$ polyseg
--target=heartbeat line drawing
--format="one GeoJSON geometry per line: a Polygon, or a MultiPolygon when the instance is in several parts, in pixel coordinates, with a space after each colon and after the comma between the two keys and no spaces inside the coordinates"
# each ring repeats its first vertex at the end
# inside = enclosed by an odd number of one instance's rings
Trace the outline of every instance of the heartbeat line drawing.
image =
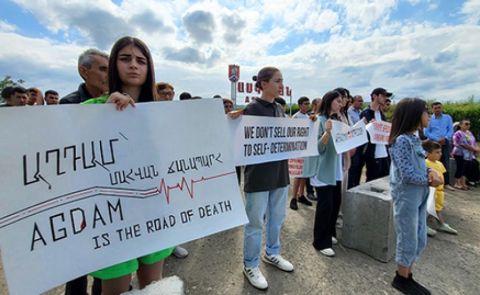
{"type": "Polygon", "coordinates": [[[195,195],[194,192],[195,184],[208,181],[214,179],[220,178],[237,173],[234,171],[207,177],[203,176],[198,179],[192,179],[188,180],[184,175],[180,181],[173,185],[168,185],[163,177],[161,180],[158,187],[156,187],[144,190],[106,187],[101,187],[97,186],[81,190],[58,196],[53,198],[18,211],[0,218],[0,229],[30,217],[51,209],[100,195],[115,196],[123,198],[145,199],[159,195],[164,195],[168,205],[170,202],[171,192],[174,190],[186,191],[190,198],[193,199],[195,195]]]}

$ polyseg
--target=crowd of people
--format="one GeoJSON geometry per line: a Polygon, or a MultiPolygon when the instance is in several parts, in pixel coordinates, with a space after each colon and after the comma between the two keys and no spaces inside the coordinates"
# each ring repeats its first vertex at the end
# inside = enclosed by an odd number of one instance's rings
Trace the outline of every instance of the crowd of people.
{"type": "MultiPolygon", "coordinates": [[[[471,121],[465,118],[454,127],[451,116],[442,112],[442,103],[436,102],[432,105],[433,116],[428,115],[425,101],[415,98],[405,98],[397,103],[391,122],[392,128],[388,144],[367,143],[343,154],[336,153],[331,133],[334,120],[353,125],[362,120],[366,123],[377,121],[387,121],[385,114],[390,108],[392,93],[383,88],[375,88],[370,95],[371,102],[365,109],[362,95],[352,96],[347,88],[336,88],[313,100],[303,96],[298,99],[299,110],[292,118],[308,120],[319,120],[318,155],[304,158],[302,175],[294,177],[293,191],[289,206],[293,210],[299,210],[299,204],[310,206],[316,201],[312,244],[323,256],[332,257],[336,254],[333,246],[337,244],[336,223],[340,213],[342,197],[346,189],[360,185],[365,170],[366,182],[390,175],[391,191],[397,237],[396,252],[397,272],[391,285],[406,294],[431,294],[427,289],[412,278],[413,265],[426,245],[427,233],[435,230],[427,227],[426,202],[430,185],[436,188],[436,207],[439,231],[456,234],[456,230],[446,223],[442,213],[444,206],[444,187],[449,188],[449,162],[452,155],[456,164],[454,189],[467,190],[479,180],[477,156],[480,152],[474,136],[469,130],[471,121]]],[[[49,90],[43,94],[38,88],[8,87],[1,92],[5,102],[2,107],[31,105],[112,103],[119,111],[137,103],[174,100],[175,95],[174,86],[166,82],[156,83],[153,59],[146,44],[137,38],[123,37],[115,43],[109,55],[96,49],[88,49],[78,57],[78,72],[83,81],[76,90],[60,99],[57,91],[49,90]]],[[[249,220],[244,229],[243,271],[250,284],[262,290],[268,289],[268,282],[259,268],[260,260],[288,273],[294,271],[294,265],[281,255],[281,229],[286,216],[290,179],[287,160],[283,160],[244,166],[243,171],[243,185],[246,212],[249,220]],[[264,227],[266,242],[262,251],[262,235],[264,227]]],[[[92,294],[119,294],[131,289],[131,274],[136,272],[141,288],[161,278],[164,259],[172,254],[183,259],[188,255],[187,249],[177,246],[114,265],[90,274],[95,278],[92,294]]],[[[232,100],[223,97],[224,111],[233,120],[243,115],[275,117],[287,117],[285,100],[279,97],[283,84],[282,72],[274,67],[264,67],[252,78],[262,94],[243,109],[237,111],[232,100]]],[[[85,276],[66,284],[66,294],[86,294],[87,280],[85,276]]],[[[200,99],[186,91],[179,95],[179,100],[200,99]]],[[[238,182],[241,183],[241,168],[237,167],[238,182]]]]}

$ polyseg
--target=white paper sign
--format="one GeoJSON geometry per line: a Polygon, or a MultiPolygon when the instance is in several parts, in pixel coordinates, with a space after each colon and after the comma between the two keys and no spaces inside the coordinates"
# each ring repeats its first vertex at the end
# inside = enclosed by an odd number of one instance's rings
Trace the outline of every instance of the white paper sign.
{"type": "Polygon", "coordinates": [[[365,143],[368,142],[367,134],[363,120],[358,121],[354,126],[350,126],[340,121],[332,120],[332,130],[331,132],[335,148],[338,154],[348,151],[365,143]]]}
{"type": "Polygon", "coordinates": [[[438,217],[435,208],[435,188],[433,187],[429,187],[429,193],[427,201],[427,212],[428,214],[433,216],[438,219],[438,217]]]}
{"type": "Polygon", "coordinates": [[[318,150],[317,146],[319,121],[312,122],[311,120],[297,120],[289,118],[254,116],[248,116],[244,115],[239,118],[233,120],[229,120],[230,133],[233,137],[234,159],[236,166],[247,165],[309,156],[318,155],[318,150]]]}
{"type": "Polygon", "coordinates": [[[370,143],[375,144],[381,144],[388,145],[389,143],[389,139],[391,127],[391,123],[384,121],[374,121],[376,122],[371,122],[366,125],[366,128],[370,136],[370,143]]]}
{"type": "Polygon", "coordinates": [[[38,107],[6,108],[0,109],[0,166],[3,170],[0,174],[0,247],[10,294],[38,294],[79,276],[102,268],[240,225],[248,222],[237,183],[227,124],[221,101],[210,100],[183,102],[159,102],[138,104],[119,113],[112,105],[69,105],[38,107]]]}

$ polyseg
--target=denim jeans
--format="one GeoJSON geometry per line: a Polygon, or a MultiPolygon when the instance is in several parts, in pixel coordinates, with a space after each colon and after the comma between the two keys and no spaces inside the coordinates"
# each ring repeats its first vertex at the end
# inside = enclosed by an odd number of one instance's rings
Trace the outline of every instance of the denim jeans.
{"type": "Polygon", "coordinates": [[[400,265],[406,267],[410,267],[418,258],[425,247],[427,242],[426,219],[426,206],[429,190],[428,186],[424,186],[411,184],[397,184],[392,186],[391,196],[393,200],[394,222],[396,234],[396,262],[400,265]]]}
{"type": "Polygon", "coordinates": [[[245,226],[244,231],[244,266],[250,268],[258,267],[261,248],[263,224],[266,223],[266,253],[269,255],[276,255],[280,254],[280,234],[282,225],[286,215],[286,206],[287,202],[288,186],[275,189],[274,190],[250,193],[246,193],[246,211],[249,221],[245,226]]]}

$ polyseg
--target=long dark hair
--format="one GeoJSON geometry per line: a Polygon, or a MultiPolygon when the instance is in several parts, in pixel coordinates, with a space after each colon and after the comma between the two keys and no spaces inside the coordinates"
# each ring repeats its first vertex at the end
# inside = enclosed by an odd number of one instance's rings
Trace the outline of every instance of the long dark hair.
{"type": "Polygon", "coordinates": [[[150,51],[143,41],[134,37],[126,36],[118,40],[113,47],[110,54],[108,74],[109,86],[109,92],[110,94],[116,91],[122,92],[122,82],[120,79],[116,64],[120,50],[127,46],[132,45],[139,49],[146,58],[147,60],[147,75],[145,83],[142,85],[140,94],[137,102],[144,102],[157,100],[157,97],[155,89],[155,79],[153,62],[150,51]]]}
{"type": "Polygon", "coordinates": [[[257,88],[261,90],[263,90],[261,83],[262,81],[267,82],[271,80],[276,72],[279,72],[279,69],[275,67],[269,66],[270,67],[265,67],[260,70],[257,75],[253,76],[252,79],[255,83],[255,88],[257,88]]]}
{"type": "Polygon", "coordinates": [[[424,100],[417,98],[404,98],[397,104],[394,112],[392,120],[392,124],[389,141],[390,145],[394,143],[397,137],[403,134],[415,131],[420,125],[423,113],[426,111],[426,103],[424,100]]]}
{"type": "Polygon", "coordinates": [[[347,100],[347,102],[345,106],[341,108],[341,113],[342,111],[347,118],[348,118],[348,114],[347,111],[349,106],[349,102],[351,97],[350,92],[348,89],[341,87],[337,88],[333,90],[336,91],[340,93],[343,98],[344,96],[347,100]]]}
{"type": "MultiPolygon", "coordinates": [[[[336,99],[342,95],[337,91],[333,90],[326,93],[322,98],[322,103],[319,110],[319,114],[324,116],[328,118],[330,118],[330,114],[332,102],[336,99]]],[[[335,115],[333,119],[338,119],[338,118],[334,118],[336,117],[335,115]]]]}

